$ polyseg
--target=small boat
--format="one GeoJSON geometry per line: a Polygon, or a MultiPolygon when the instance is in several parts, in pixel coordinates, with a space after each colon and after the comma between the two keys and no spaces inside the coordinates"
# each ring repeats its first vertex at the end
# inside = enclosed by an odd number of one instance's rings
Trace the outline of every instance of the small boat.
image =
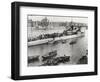
{"type": "Polygon", "coordinates": [[[61,57],[57,57],[49,59],[46,61],[45,61],[43,65],[45,66],[58,65],[61,63],[65,63],[70,61],[70,56],[59,56],[61,57]]]}
{"type": "Polygon", "coordinates": [[[54,41],[53,44],[58,44],[59,42],[58,41],[54,41]]]}
{"type": "Polygon", "coordinates": [[[51,40],[46,43],[51,44],[52,44],[56,41],[53,40],[51,40]]]}
{"type": "Polygon", "coordinates": [[[57,55],[57,50],[55,50],[53,51],[48,53],[48,55],[46,55],[42,56],[43,60],[44,61],[45,61],[54,57],[57,55]]]}
{"type": "Polygon", "coordinates": [[[72,45],[77,43],[77,40],[73,40],[68,44],[72,45]]]}
{"type": "Polygon", "coordinates": [[[28,58],[28,63],[33,63],[37,61],[39,61],[39,56],[31,56],[29,57],[28,58]]]}
{"type": "Polygon", "coordinates": [[[86,56],[82,56],[77,63],[78,64],[87,64],[88,62],[88,57],[86,56]]]}
{"type": "Polygon", "coordinates": [[[62,44],[65,44],[66,42],[66,40],[62,40],[62,44]]]}

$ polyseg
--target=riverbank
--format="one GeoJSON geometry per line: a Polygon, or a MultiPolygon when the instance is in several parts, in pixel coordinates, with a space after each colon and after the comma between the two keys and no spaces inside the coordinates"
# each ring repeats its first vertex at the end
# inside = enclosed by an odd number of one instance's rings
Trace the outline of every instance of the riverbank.
{"type": "Polygon", "coordinates": [[[28,42],[28,46],[40,45],[41,44],[48,43],[54,41],[65,40],[73,38],[75,38],[80,37],[85,35],[83,34],[77,34],[75,35],[71,35],[67,36],[57,37],[54,39],[52,38],[40,40],[28,42]]]}

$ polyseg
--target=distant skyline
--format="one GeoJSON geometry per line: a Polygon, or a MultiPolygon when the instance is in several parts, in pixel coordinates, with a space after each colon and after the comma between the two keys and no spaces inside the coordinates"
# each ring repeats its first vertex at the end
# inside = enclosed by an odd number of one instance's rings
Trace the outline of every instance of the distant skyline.
{"type": "Polygon", "coordinates": [[[81,17],[67,16],[47,16],[43,15],[45,16],[32,15],[28,15],[28,19],[32,19],[34,21],[40,21],[44,18],[46,17],[49,21],[54,22],[71,22],[72,21],[73,22],[84,23],[88,24],[88,17],[81,17]]]}

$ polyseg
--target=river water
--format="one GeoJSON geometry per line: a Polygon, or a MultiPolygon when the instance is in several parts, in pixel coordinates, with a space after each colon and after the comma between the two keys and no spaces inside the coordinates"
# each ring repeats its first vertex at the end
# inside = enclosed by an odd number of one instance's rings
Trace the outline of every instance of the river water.
{"type": "MultiPolygon", "coordinates": [[[[65,64],[76,64],[80,58],[84,55],[86,55],[86,51],[88,48],[88,38],[87,40],[88,35],[88,31],[86,29],[85,34],[85,36],[84,37],[80,37],[68,39],[67,38],[66,43],[63,44],[60,40],[57,44],[44,44],[33,46],[29,46],[28,49],[28,56],[40,56],[40,57],[47,54],[52,51],[55,50],[57,50],[57,56],[64,56],[62,55],[70,56],[70,61],[65,64]],[[70,46],[70,42],[73,42],[71,41],[76,41],[76,43],[71,45],[70,46]]],[[[39,62],[35,63],[31,63],[27,66],[36,66],[41,65],[42,62],[39,62]]]]}

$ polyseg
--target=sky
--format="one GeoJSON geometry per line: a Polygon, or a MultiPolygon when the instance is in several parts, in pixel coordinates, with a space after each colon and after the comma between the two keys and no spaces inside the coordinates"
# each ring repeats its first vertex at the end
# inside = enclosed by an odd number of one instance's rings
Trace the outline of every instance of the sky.
{"type": "Polygon", "coordinates": [[[84,23],[88,23],[88,18],[86,17],[81,17],[67,16],[45,16],[41,15],[43,16],[35,15],[28,15],[28,19],[32,19],[34,21],[40,21],[44,18],[47,17],[48,20],[52,22],[71,22],[71,21],[75,22],[84,23]]]}

